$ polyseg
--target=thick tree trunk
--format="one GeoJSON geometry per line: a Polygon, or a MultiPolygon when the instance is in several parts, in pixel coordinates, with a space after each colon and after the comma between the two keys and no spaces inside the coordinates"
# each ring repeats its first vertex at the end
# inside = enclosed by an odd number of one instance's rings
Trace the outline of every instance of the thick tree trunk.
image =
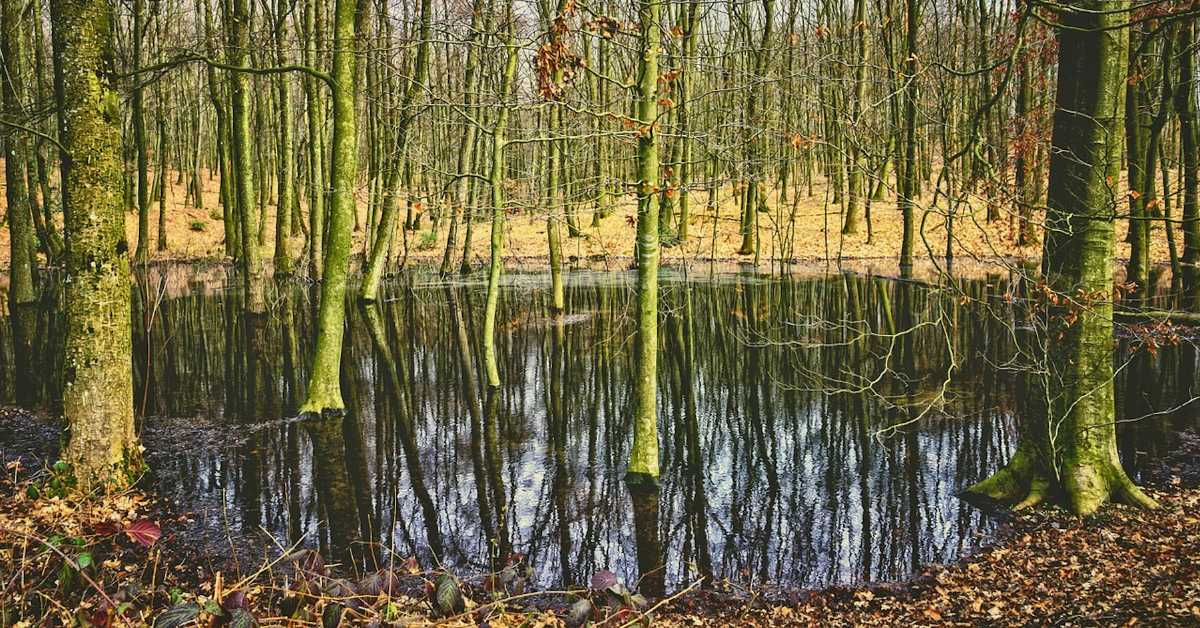
{"type": "Polygon", "coordinates": [[[1121,139],[1127,34],[1119,27],[1127,18],[1128,0],[1088,0],[1065,6],[1059,36],[1059,72],[1050,171],[1044,277],[1054,292],[1065,297],[1043,314],[1045,360],[1027,398],[1044,401],[1022,426],[1019,447],[1006,467],[967,491],[1027,506],[1060,493],[1070,510],[1078,514],[1091,513],[1111,498],[1150,508],[1155,503],[1132,484],[1118,460],[1115,433],[1112,290],[1113,217],[1122,199],[1115,184],[1121,161],[1121,139]]]}
{"type": "Polygon", "coordinates": [[[109,27],[113,20],[112,6],[104,0],[55,0],[51,3],[59,122],[63,149],[61,157],[66,231],[65,288],[66,333],[64,355],[63,412],[71,430],[63,456],[71,464],[80,489],[123,488],[135,481],[143,467],[134,423],[131,351],[130,268],[122,202],[122,163],[120,155],[121,113],[115,108],[120,99],[110,81],[115,74],[109,27]]]}

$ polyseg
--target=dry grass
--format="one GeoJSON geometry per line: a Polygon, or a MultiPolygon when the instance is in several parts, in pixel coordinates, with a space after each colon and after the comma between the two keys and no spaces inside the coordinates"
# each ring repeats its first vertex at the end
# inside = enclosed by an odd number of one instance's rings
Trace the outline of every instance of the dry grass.
{"type": "MultiPolygon", "coordinates": [[[[847,260],[896,259],[900,249],[901,217],[893,198],[873,203],[873,240],[868,244],[865,223],[856,235],[841,235],[841,207],[828,201],[824,182],[817,181],[812,195],[780,204],[777,191],[772,191],[767,201],[771,211],[759,213],[760,265],[785,257],[804,262],[847,260]],[[790,212],[795,211],[795,224],[788,224],[790,212]],[[782,244],[791,233],[790,249],[782,244]]],[[[172,174],[167,195],[167,251],[155,251],[158,205],[152,205],[150,231],[152,260],[220,260],[224,258],[224,231],[219,203],[219,180],[214,176],[203,177],[203,210],[185,204],[185,189],[172,174]]],[[[734,186],[721,188],[715,212],[708,209],[706,192],[693,193],[689,240],[663,250],[664,263],[707,259],[754,262],[754,257],[737,254],[741,239],[734,186]]],[[[631,196],[618,199],[608,217],[592,228],[590,207],[579,208],[580,237],[568,238],[566,224],[562,224],[564,255],[582,260],[607,260],[619,266],[632,257],[635,239],[636,207],[631,196]]],[[[1016,245],[1015,221],[1009,203],[1000,208],[1001,219],[987,223],[982,201],[963,208],[955,222],[955,254],[959,259],[1006,257],[1037,258],[1040,254],[1039,244],[1022,247],[1016,245]]],[[[545,213],[519,211],[510,215],[506,225],[505,257],[511,262],[527,263],[545,258],[548,252],[545,213]]],[[[428,246],[431,222],[426,215],[421,233],[407,233],[409,260],[418,263],[440,263],[448,232],[444,220],[432,245],[428,246]]],[[[929,212],[922,226],[918,215],[917,256],[926,257],[926,245],[938,256],[945,251],[946,231],[941,213],[929,212]]],[[[476,222],[471,247],[471,265],[483,265],[488,258],[488,222],[476,222]]],[[[1153,225],[1152,256],[1159,262],[1168,261],[1166,234],[1160,222],[1153,225]]],[[[261,252],[268,260],[273,252],[275,207],[267,206],[266,242],[261,252]]],[[[1127,259],[1126,220],[1117,222],[1116,259],[1127,259]]],[[[126,230],[132,249],[137,240],[136,212],[126,213],[126,230]]],[[[7,228],[0,228],[0,265],[8,266],[9,252],[7,228]]],[[[367,224],[366,187],[358,190],[360,223],[367,224]]],[[[363,252],[365,229],[354,233],[354,252],[363,252]]],[[[290,242],[296,257],[303,253],[304,235],[290,242]]],[[[455,259],[460,255],[465,229],[460,229],[455,259]]],[[[921,200],[923,207],[932,201],[929,195],[921,200]]],[[[0,194],[0,207],[7,205],[0,194]]]]}

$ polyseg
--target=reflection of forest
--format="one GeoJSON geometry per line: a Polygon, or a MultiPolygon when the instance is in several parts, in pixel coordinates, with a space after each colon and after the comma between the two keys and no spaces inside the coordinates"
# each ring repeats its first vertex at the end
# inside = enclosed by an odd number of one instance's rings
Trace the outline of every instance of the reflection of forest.
{"type": "MultiPolygon", "coordinates": [[[[567,319],[547,318],[546,293],[516,278],[502,298],[497,337],[503,388],[490,396],[479,376],[482,287],[391,285],[380,306],[350,309],[343,375],[348,414],[304,423],[280,419],[294,414],[312,336],[314,296],[294,286],[277,293],[265,318],[242,315],[236,293],[206,287],[157,300],[154,286],[141,286],[134,316],[153,331],[135,336],[135,371],[151,460],[162,492],[192,509],[222,513],[202,520],[245,537],[263,527],[285,542],[300,539],[342,558],[379,559],[368,540],[465,570],[489,569],[510,552],[526,553],[542,585],[583,582],[595,569],[610,568],[633,582],[641,569],[661,564],[668,589],[699,574],[807,586],[908,576],[921,563],[948,561],[978,545],[993,523],[954,495],[1004,462],[1014,445],[1013,416],[1021,410],[1015,380],[1018,315],[1002,278],[960,282],[947,291],[858,275],[780,280],[668,281],[663,285],[659,409],[663,464],[660,499],[634,507],[621,477],[630,437],[633,294],[627,277],[571,281],[567,319]]],[[[1195,377],[1191,346],[1138,354],[1120,374],[1119,395],[1130,381],[1137,394],[1118,397],[1128,417],[1173,407],[1195,377]]],[[[46,294],[46,307],[2,328],[27,340],[29,354],[3,359],[1,383],[10,399],[16,389],[53,405],[46,391],[57,390],[51,329],[63,325],[46,294]],[[17,387],[27,361],[39,375],[17,387]]],[[[1138,421],[1122,441],[1128,460],[1166,446],[1159,426],[1180,420],[1178,414],[1138,421]]]]}

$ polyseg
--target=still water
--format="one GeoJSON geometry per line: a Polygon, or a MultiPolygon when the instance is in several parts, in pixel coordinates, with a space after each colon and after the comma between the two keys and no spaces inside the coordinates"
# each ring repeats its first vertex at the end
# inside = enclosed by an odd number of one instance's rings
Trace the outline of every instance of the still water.
{"type": "MultiPolygon", "coordinates": [[[[955,495],[1002,464],[1016,445],[1020,371],[1020,286],[1000,275],[936,285],[849,274],[767,279],[752,276],[663,273],[658,404],[663,473],[659,496],[636,511],[621,477],[631,441],[634,275],[621,273],[568,275],[567,314],[550,317],[546,277],[511,273],[505,280],[497,337],[503,388],[490,397],[483,387],[480,335],[485,286],[481,281],[444,283],[419,274],[392,280],[377,307],[349,307],[342,373],[347,416],[295,420],[313,340],[316,292],[306,285],[277,284],[265,317],[242,314],[236,282],[221,269],[168,268],[140,279],[134,306],[136,400],[156,491],[193,515],[177,532],[245,566],[294,544],[313,547],[344,563],[409,557],[465,573],[489,572],[510,553],[523,553],[543,588],[584,583],[599,568],[636,582],[641,564],[660,564],[668,590],[703,575],[744,585],[802,587],[906,578],[926,564],[950,561],[986,543],[998,521],[955,495]]],[[[1118,414],[1130,418],[1174,407],[1194,388],[1195,348],[1187,343],[1132,357],[1126,340],[1119,351],[1118,414]]],[[[7,399],[54,410],[62,322],[53,293],[43,296],[30,370],[16,368],[7,337],[0,381],[7,399]]],[[[1194,414],[1172,412],[1121,425],[1122,456],[1133,471],[1169,446],[1169,432],[1195,423],[1194,414]]],[[[2,446],[21,435],[0,434],[2,446]]]]}

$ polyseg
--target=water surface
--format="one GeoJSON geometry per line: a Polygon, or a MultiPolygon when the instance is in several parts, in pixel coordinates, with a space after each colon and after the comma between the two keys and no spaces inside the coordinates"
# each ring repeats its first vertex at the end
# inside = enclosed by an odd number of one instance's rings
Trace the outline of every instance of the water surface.
{"type": "MultiPolygon", "coordinates": [[[[569,274],[566,316],[549,316],[545,276],[510,274],[504,283],[497,337],[503,388],[491,397],[483,390],[480,336],[485,286],[481,281],[445,283],[414,274],[389,282],[377,307],[349,307],[342,376],[347,415],[306,421],[295,420],[314,334],[315,290],[295,283],[275,286],[267,315],[244,315],[236,283],[221,269],[172,268],[141,279],[134,305],[137,402],[156,490],[195,515],[185,531],[216,556],[233,553],[243,565],[295,543],[321,549],[336,561],[375,561],[412,555],[468,574],[491,570],[509,553],[525,554],[541,587],[581,584],[597,569],[610,568],[632,583],[639,575],[638,558],[657,557],[669,589],[702,575],[744,584],[804,587],[906,578],[928,563],[948,562],[986,543],[998,522],[955,495],[1002,464],[1014,448],[1020,412],[1021,291],[1000,274],[940,286],[847,274],[772,279],[735,275],[689,277],[664,271],[661,300],[659,406],[663,476],[659,497],[636,512],[621,476],[632,438],[633,274],[569,274]]],[[[1188,342],[1131,358],[1126,340],[1119,353],[1118,413],[1130,418],[1177,406],[1194,387],[1195,348],[1188,342]]],[[[7,399],[53,408],[62,325],[54,294],[43,296],[29,370],[7,353],[0,379],[7,399]]],[[[1189,413],[1172,412],[1121,425],[1122,456],[1133,470],[1169,445],[1168,432],[1194,422],[1189,413]]],[[[0,434],[0,447],[15,447],[22,435],[0,434]]]]}

